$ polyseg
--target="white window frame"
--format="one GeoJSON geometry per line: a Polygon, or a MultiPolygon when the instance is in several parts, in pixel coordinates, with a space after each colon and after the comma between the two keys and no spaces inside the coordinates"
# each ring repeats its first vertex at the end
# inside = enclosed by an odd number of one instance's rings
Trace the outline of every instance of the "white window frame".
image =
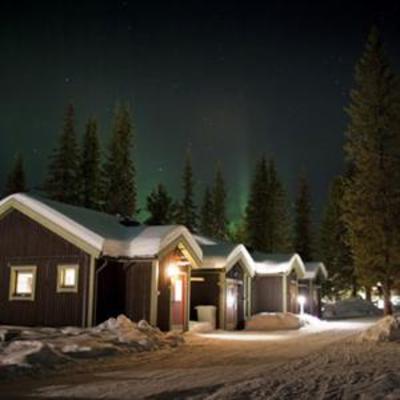
{"type": "Polygon", "coordinates": [[[9,301],[35,301],[36,284],[37,270],[37,265],[23,265],[25,266],[17,265],[11,265],[10,268],[9,294],[9,301]],[[16,293],[17,277],[19,272],[32,272],[33,275],[32,280],[32,290],[31,294],[27,295],[19,294],[16,293]]]}
{"type": "Polygon", "coordinates": [[[58,264],[57,267],[57,293],[77,293],[79,288],[79,264],[58,264]],[[63,286],[62,282],[63,276],[63,271],[66,269],[74,269],[75,271],[75,275],[76,279],[75,284],[74,286],[63,286]]]}

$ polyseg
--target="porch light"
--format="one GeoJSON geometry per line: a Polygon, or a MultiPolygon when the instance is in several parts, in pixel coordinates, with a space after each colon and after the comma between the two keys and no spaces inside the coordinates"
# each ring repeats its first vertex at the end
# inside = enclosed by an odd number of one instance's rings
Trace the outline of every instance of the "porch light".
{"type": "Polygon", "coordinates": [[[169,264],[166,270],[166,273],[169,278],[173,278],[179,275],[180,270],[179,269],[176,265],[171,263],[172,264],[169,264]]]}
{"type": "Polygon", "coordinates": [[[300,306],[300,314],[303,315],[304,313],[304,306],[306,302],[306,300],[305,296],[301,295],[300,294],[297,298],[297,301],[300,306]]]}

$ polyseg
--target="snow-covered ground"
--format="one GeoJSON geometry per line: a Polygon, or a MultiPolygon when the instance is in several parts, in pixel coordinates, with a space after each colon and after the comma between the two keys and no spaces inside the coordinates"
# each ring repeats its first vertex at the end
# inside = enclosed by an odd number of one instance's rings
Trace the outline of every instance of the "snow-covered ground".
{"type": "Polygon", "coordinates": [[[0,393],[7,399],[23,399],[26,394],[38,398],[89,399],[243,399],[396,399],[400,398],[400,344],[393,342],[381,343],[360,341],[360,334],[371,326],[375,320],[345,320],[309,325],[299,330],[264,332],[224,332],[218,331],[206,334],[187,334],[183,345],[175,348],[165,348],[160,351],[125,355],[94,362],[90,361],[73,368],[68,364],[55,374],[32,379],[26,379],[0,384],[0,393]]]}
{"type": "Polygon", "coordinates": [[[152,327],[145,320],[135,324],[123,314],[116,318],[112,318],[93,328],[82,329],[73,327],[57,328],[36,328],[0,326],[0,378],[15,375],[21,375],[27,372],[33,372],[37,370],[41,373],[64,364],[75,363],[79,360],[86,359],[94,359],[114,355],[135,353],[160,349],[164,347],[175,347],[183,342],[182,336],[174,333],[165,334],[152,327]]]}

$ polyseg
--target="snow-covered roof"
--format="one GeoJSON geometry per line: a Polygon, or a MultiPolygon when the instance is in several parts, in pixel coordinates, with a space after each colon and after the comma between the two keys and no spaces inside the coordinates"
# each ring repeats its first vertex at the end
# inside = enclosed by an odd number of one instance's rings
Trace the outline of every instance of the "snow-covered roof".
{"type": "Polygon", "coordinates": [[[321,273],[326,280],[328,276],[328,272],[323,262],[307,262],[303,265],[305,265],[305,271],[306,269],[305,275],[303,279],[314,280],[317,276],[320,271],[321,273]]]}
{"type": "Polygon", "coordinates": [[[202,259],[202,250],[188,230],[183,226],[178,225],[160,226],[147,226],[143,225],[133,226],[122,225],[116,216],[51,200],[35,194],[14,194],[0,201],[0,215],[13,208],[31,216],[36,215],[40,216],[42,221],[47,221],[83,242],[102,255],[113,257],[140,258],[153,258],[160,254],[163,250],[176,241],[183,239],[187,243],[198,262],[202,259]]]}
{"type": "Polygon", "coordinates": [[[276,275],[283,274],[287,275],[290,274],[292,270],[295,270],[299,278],[303,278],[305,274],[305,267],[303,261],[297,253],[289,254],[278,254],[265,253],[254,251],[252,255],[254,262],[256,274],[263,275],[276,275]]]}
{"type": "Polygon", "coordinates": [[[251,276],[254,276],[255,272],[253,260],[246,248],[242,245],[224,241],[219,241],[199,235],[194,235],[195,239],[202,248],[203,258],[200,268],[207,269],[224,269],[228,271],[236,264],[241,261],[251,276]]]}

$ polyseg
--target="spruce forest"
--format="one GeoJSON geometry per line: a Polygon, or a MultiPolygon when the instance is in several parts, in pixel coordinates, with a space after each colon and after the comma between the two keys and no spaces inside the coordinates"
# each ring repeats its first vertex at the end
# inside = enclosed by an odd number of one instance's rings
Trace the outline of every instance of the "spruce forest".
{"type": "Polygon", "coordinates": [[[98,122],[90,117],[83,132],[76,132],[74,104],[67,105],[61,132],[49,158],[47,176],[40,186],[32,188],[26,180],[24,168],[23,154],[17,154],[8,174],[3,195],[37,189],[57,201],[136,219],[143,223],[153,225],[182,224],[192,231],[221,240],[228,240],[245,244],[251,249],[271,253],[284,253],[297,252],[304,261],[321,260],[326,264],[330,277],[324,288],[325,295],[333,299],[348,293],[356,294],[361,288],[369,296],[373,287],[379,286],[383,293],[386,315],[391,313],[390,291],[400,285],[400,92],[398,76],[392,69],[377,29],[373,28],[370,32],[364,51],[355,68],[353,87],[350,92],[350,101],[345,110],[348,120],[343,153],[343,174],[334,178],[329,189],[323,215],[315,216],[311,191],[306,172],[300,173],[294,198],[289,197],[273,158],[262,157],[253,164],[247,204],[240,220],[231,220],[227,212],[227,202],[229,191],[224,179],[224,166],[217,163],[213,180],[206,186],[203,193],[197,193],[196,171],[193,167],[191,151],[187,151],[182,160],[181,195],[172,195],[162,181],[147,195],[145,204],[138,205],[138,188],[136,184],[136,170],[141,167],[135,163],[135,137],[141,133],[136,130],[134,117],[128,104],[118,104],[115,108],[111,132],[106,143],[100,143],[98,122]]]}

